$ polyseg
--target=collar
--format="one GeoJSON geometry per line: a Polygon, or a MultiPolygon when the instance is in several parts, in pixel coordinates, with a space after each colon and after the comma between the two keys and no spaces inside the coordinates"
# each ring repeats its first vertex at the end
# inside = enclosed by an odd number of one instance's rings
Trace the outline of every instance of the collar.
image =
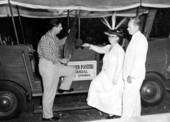
{"type": "Polygon", "coordinates": [[[134,38],[142,32],[138,31],[131,37],[134,38]]]}
{"type": "Polygon", "coordinates": [[[46,32],[49,33],[47,34],[54,38],[56,38],[56,36],[50,31],[46,32]]]}

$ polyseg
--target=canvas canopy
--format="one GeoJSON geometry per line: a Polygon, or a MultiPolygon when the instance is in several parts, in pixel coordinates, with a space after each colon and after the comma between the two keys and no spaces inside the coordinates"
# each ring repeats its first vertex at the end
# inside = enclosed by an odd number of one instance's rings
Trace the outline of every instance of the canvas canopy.
{"type": "Polygon", "coordinates": [[[69,16],[74,16],[78,14],[78,12],[81,18],[85,17],[88,18],[110,16],[116,11],[117,12],[117,16],[135,16],[136,12],[136,8],[140,6],[142,8],[140,12],[141,14],[147,12],[148,7],[157,8],[166,8],[170,7],[170,1],[168,0],[0,0],[0,17],[12,16],[9,10],[9,1],[12,6],[12,8],[14,16],[18,16],[19,13],[21,16],[37,18],[47,18],[62,17],[66,17],[68,14],[68,9],[69,11],[69,16]]]}
{"type": "Polygon", "coordinates": [[[75,9],[93,11],[108,11],[112,10],[113,11],[124,10],[134,8],[141,5],[141,6],[148,7],[170,7],[170,1],[168,0],[11,0],[11,3],[14,5],[16,5],[31,8],[48,9],[75,9]]]}

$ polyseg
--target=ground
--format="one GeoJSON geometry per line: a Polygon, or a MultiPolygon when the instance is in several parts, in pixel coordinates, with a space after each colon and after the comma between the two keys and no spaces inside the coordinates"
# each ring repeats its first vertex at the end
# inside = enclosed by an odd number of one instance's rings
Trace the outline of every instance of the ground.
{"type": "MultiPolygon", "coordinates": [[[[54,113],[55,116],[60,116],[61,119],[57,122],[80,122],[94,120],[98,120],[105,119],[107,115],[107,114],[104,113],[92,108],[87,108],[89,109],[78,110],[60,111],[54,113]]],[[[156,114],[161,113],[170,113],[170,94],[168,91],[164,99],[160,104],[156,106],[142,107],[142,115],[156,114]]],[[[57,96],[55,100],[55,105],[58,104],[67,104],[71,105],[78,104],[85,102],[86,96],[86,94],[80,94],[76,95],[62,96],[57,96]]],[[[38,113],[36,114],[31,111],[33,110],[27,110],[18,118],[9,120],[7,121],[1,121],[4,122],[41,122],[42,113],[38,113]]],[[[37,98],[33,100],[34,102],[34,104],[39,104],[41,100],[41,98],[37,99],[37,98]]]]}

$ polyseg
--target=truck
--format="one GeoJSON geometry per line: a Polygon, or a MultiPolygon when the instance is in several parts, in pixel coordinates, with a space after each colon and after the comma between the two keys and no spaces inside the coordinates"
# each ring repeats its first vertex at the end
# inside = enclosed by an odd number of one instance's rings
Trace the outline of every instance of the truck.
{"type": "MultiPolygon", "coordinates": [[[[20,44],[16,45],[0,45],[0,119],[2,120],[12,118],[20,115],[24,107],[26,102],[32,100],[32,98],[42,96],[43,92],[42,80],[40,76],[35,73],[36,67],[36,63],[34,54],[35,53],[31,44],[20,44]]],[[[141,88],[141,93],[142,105],[149,106],[158,105],[163,99],[167,92],[170,88],[170,84],[169,80],[170,76],[170,38],[149,38],[149,35],[152,27],[156,12],[156,9],[147,9],[146,19],[145,24],[143,28],[143,32],[148,38],[149,46],[147,57],[146,68],[146,77],[143,84],[141,88]]],[[[71,86],[75,91],[67,93],[68,92],[60,93],[56,92],[56,95],[72,94],[87,93],[90,83],[101,70],[102,64],[101,55],[85,48],[76,48],[75,49],[76,45],[72,45],[72,56],[68,65],[73,65],[79,70],[76,72],[76,76],[71,86]]],[[[70,40],[66,42],[67,48],[65,48],[66,51],[69,47],[70,42],[75,44],[74,40],[70,40]]],[[[133,10],[143,10],[136,15],[141,13],[145,13],[145,10],[137,8],[133,10]]],[[[23,7],[27,7],[25,2],[24,6],[21,4],[16,4],[23,7]]],[[[124,12],[129,14],[128,17],[133,17],[127,12],[127,10],[124,12]]],[[[61,83],[63,78],[60,78],[61,83]]]]}

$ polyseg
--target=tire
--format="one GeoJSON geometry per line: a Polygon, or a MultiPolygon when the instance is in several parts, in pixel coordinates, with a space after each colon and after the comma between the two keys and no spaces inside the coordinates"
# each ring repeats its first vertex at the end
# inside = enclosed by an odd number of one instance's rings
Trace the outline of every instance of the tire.
{"type": "Polygon", "coordinates": [[[20,86],[14,83],[6,81],[7,82],[1,82],[0,80],[0,120],[4,120],[9,119],[15,117],[17,117],[22,111],[24,107],[25,101],[26,101],[24,93],[20,86]]]}
{"type": "Polygon", "coordinates": [[[143,106],[151,106],[158,105],[163,99],[165,95],[165,87],[163,83],[163,80],[157,75],[149,74],[151,75],[147,75],[141,88],[141,101],[143,106]]]}

